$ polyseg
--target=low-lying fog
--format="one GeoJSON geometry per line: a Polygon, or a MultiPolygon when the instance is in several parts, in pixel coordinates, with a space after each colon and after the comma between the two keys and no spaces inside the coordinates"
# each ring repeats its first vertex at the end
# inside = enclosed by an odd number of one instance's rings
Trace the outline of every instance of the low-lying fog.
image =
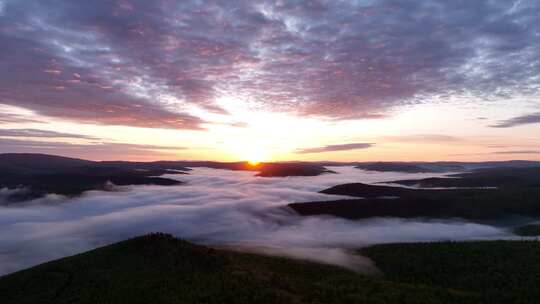
{"type": "Polygon", "coordinates": [[[394,218],[377,218],[355,221],[326,217],[300,217],[284,206],[292,202],[330,200],[343,197],[316,193],[317,191],[339,184],[353,182],[367,183],[437,176],[436,174],[417,174],[369,172],[347,167],[332,167],[338,174],[327,174],[315,177],[268,178],[254,177],[252,172],[220,170],[204,168],[196,168],[187,175],[169,175],[165,176],[187,182],[183,185],[166,187],[156,186],[138,186],[122,188],[116,192],[91,191],[80,197],[70,199],[53,195],[27,203],[0,207],[0,274],[4,274],[142,234],[153,232],[165,232],[198,243],[230,247],[262,253],[285,255],[340,265],[351,268],[369,271],[369,260],[349,255],[349,250],[370,244],[390,242],[503,238],[512,235],[505,230],[491,226],[457,221],[429,220],[406,220],[394,218]]]}

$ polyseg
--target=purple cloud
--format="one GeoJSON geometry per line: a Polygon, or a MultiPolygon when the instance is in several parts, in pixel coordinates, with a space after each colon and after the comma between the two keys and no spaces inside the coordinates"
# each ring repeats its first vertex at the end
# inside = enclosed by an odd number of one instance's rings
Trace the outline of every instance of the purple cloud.
{"type": "Polygon", "coordinates": [[[34,123],[39,122],[39,121],[32,119],[27,118],[23,116],[14,114],[12,113],[0,113],[0,124],[22,123],[34,123]]]}
{"type": "Polygon", "coordinates": [[[465,140],[458,137],[446,135],[438,134],[417,134],[415,135],[407,135],[385,136],[381,138],[388,141],[399,142],[411,142],[415,143],[420,142],[431,142],[435,143],[444,142],[457,142],[465,140]]]}
{"type": "Polygon", "coordinates": [[[297,150],[296,153],[306,154],[309,153],[319,153],[328,152],[343,151],[350,150],[365,149],[370,148],[375,144],[371,143],[347,143],[349,144],[345,144],[327,145],[328,146],[310,148],[302,149],[297,150]]]}
{"type": "Polygon", "coordinates": [[[157,128],[200,129],[204,121],[192,112],[192,107],[226,115],[227,111],[214,101],[224,95],[264,109],[333,119],[382,118],[394,107],[458,94],[480,98],[538,94],[538,84],[540,43],[536,36],[540,29],[539,2],[450,1],[381,1],[371,2],[303,1],[136,1],[116,1],[15,1],[6,3],[0,21],[0,103],[27,108],[43,115],[84,122],[157,128]]]}
{"type": "Polygon", "coordinates": [[[109,142],[93,142],[82,144],[75,144],[58,141],[49,141],[29,140],[5,138],[0,138],[0,153],[26,153],[30,151],[33,153],[39,153],[61,155],[84,158],[94,159],[97,155],[101,157],[105,156],[108,159],[153,159],[159,157],[171,158],[175,156],[174,151],[183,150],[188,148],[179,146],[140,145],[140,144],[117,143],[109,142]]]}
{"type": "Polygon", "coordinates": [[[501,155],[508,154],[540,154],[540,150],[515,150],[513,151],[500,151],[490,153],[492,154],[503,154],[501,155]]]}
{"type": "Polygon", "coordinates": [[[500,128],[506,128],[518,126],[522,125],[540,123],[540,111],[539,113],[535,113],[516,117],[500,122],[491,126],[491,127],[500,128]]]}
{"type": "Polygon", "coordinates": [[[77,134],[67,133],[52,131],[36,129],[0,129],[0,137],[26,137],[49,138],[73,138],[95,140],[100,138],[90,136],[77,134]]]}

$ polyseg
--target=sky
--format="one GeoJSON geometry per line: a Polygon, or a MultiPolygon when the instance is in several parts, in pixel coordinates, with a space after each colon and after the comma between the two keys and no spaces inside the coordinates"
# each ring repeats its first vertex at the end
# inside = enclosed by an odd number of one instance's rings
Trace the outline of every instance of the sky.
{"type": "Polygon", "coordinates": [[[99,160],[121,159],[130,160],[185,159],[274,161],[293,160],[375,161],[379,160],[414,161],[452,160],[467,161],[520,159],[540,160],[540,2],[533,0],[507,1],[460,0],[450,1],[361,0],[351,1],[219,1],[125,0],[65,1],[0,0],[0,152],[22,152],[45,153],[99,160]]]}

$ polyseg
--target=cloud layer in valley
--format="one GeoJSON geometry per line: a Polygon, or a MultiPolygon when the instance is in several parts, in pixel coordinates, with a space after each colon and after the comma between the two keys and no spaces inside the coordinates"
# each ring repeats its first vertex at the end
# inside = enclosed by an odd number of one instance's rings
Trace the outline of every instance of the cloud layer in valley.
{"type": "Polygon", "coordinates": [[[143,1],[129,0],[107,1],[35,1],[3,1],[0,22],[0,103],[30,109],[41,115],[92,123],[157,128],[201,129],[205,121],[197,112],[227,114],[227,105],[216,102],[223,96],[265,109],[341,119],[383,117],[392,107],[452,95],[482,97],[536,96],[538,92],[539,57],[540,5],[537,1],[292,1],[143,1]]]}
{"type": "MultiPolygon", "coordinates": [[[[315,177],[271,178],[254,177],[252,172],[217,170],[196,167],[189,175],[170,176],[187,182],[183,185],[167,187],[147,186],[120,188],[118,192],[88,192],[81,197],[70,199],[53,195],[27,203],[0,206],[0,275],[50,260],[73,254],[138,235],[154,232],[166,232],[199,243],[230,247],[264,253],[296,257],[340,265],[359,270],[372,271],[369,261],[349,254],[347,250],[375,243],[436,240],[496,238],[510,236],[505,230],[485,225],[454,221],[432,220],[405,220],[393,218],[379,218],[357,221],[352,221],[328,217],[300,217],[284,206],[291,202],[335,199],[339,197],[316,193],[318,191],[337,184],[356,181],[361,182],[387,181],[405,178],[420,178],[434,175],[422,174],[375,173],[347,167],[332,167],[338,174],[328,174],[315,177]]],[[[0,201],[6,194],[6,190],[0,190],[0,201]]]]}

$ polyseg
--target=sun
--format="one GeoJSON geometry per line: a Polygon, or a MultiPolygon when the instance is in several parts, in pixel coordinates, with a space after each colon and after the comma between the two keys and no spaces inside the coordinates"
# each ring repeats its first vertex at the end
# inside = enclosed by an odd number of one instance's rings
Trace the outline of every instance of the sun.
{"type": "Polygon", "coordinates": [[[244,150],[242,154],[244,159],[248,162],[248,164],[252,166],[256,166],[265,161],[268,159],[268,151],[265,150],[261,148],[255,147],[249,147],[244,150]]]}
{"type": "Polygon", "coordinates": [[[249,165],[254,166],[256,166],[260,164],[260,161],[256,160],[249,160],[247,161],[249,165]]]}
{"type": "Polygon", "coordinates": [[[235,160],[244,162],[250,166],[257,166],[262,163],[270,161],[272,157],[273,152],[269,146],[265,143],[258,142],[257,140],[253,140],[249,138],[243,138],[243,140],[229,141],[224,144],[224,148],[235,160]]]}

